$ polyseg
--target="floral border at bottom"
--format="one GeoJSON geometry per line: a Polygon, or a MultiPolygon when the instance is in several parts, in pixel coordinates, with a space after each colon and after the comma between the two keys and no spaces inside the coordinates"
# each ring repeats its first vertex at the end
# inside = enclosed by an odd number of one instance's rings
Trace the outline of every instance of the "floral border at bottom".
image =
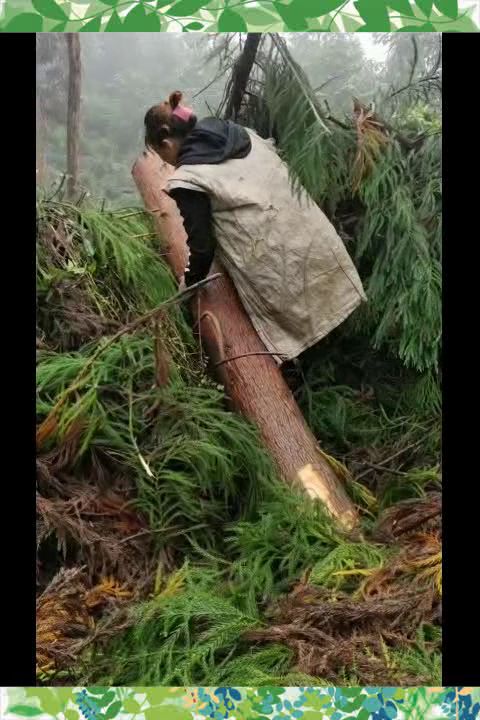
{"type": "Polygon", "coordinates": [[[299,720],[469,720],[480,719],[480,688],[463,687],[447,688],[349,687],[169,687],[125,687],[43,688],[4,688],[0,713],[3,720],[17,720],[21,718],[33,718],[37,720],[137,720],[202,720],[207,717],[216,720],[285,720],[292,718],[299,720]]]}

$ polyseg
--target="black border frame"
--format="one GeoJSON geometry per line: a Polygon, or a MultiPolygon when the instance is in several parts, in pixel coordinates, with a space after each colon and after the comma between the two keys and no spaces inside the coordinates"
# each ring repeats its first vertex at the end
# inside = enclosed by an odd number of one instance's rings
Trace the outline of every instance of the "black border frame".
{"type": "Polygon", "coordinates": [[[3,374],[3,389],[5,393],[3,455],[11,461],[2,474],[2,501],[1,584],[3,600],[2,616],[2,666],[0,680],[2,686],[22,686],[35,685],[35,596],[36,574],[35,491],[35,308],[35,127],[36,35],[4,33],[0,41],[1,65],[3,70],[2,125],[2,228],[4,276],[2,310],[3,355],[7,362],[3,374]]]}

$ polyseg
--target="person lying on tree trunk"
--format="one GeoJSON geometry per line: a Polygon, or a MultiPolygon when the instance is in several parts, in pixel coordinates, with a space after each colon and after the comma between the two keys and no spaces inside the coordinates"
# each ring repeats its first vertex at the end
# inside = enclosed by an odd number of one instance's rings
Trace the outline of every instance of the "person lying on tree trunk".
{"type": "Polygon", "coordinates": [[[175,201],[183,218],[190,252],[189,264],[182,282],[187,287],[206,278],[215,255],[227,271],[260,338],[279,364],[293,359],[324,337],[345,320],[366,297],[358,273],[340,238],[327,218],[304,190],[293,192],[286,164],[277,155],[272,141],[262,139],[253,131],[231,122],[211,117],[198,121],[192,110],[181,104],[182,92],[176,91],[165,101],[150,108],[145,117],[145,143],[176,169],[167,186],[167,191],[175,201]]]}

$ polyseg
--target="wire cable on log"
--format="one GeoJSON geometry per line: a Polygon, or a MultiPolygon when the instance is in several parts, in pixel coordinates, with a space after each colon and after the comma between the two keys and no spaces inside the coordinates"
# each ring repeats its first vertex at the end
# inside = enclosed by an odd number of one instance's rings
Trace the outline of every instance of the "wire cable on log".
{"type": "Polygon", "coordinates": [[[257,351],[255,352],[249,352],[238,355],[232,357],[224,358],[215,364],[213,367],[216,368],[228,362],[236,360],[242,358],[252,356],[260,356],[265,355],[278,357],[284,362],[287,358],[278,353],[274,352],[264,351],[257,351]]]}

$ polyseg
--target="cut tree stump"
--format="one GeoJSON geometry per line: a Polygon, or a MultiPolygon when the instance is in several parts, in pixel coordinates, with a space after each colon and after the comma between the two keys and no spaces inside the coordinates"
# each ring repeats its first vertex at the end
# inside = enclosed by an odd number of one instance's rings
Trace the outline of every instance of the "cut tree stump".
{"type": "MultiPolygon", "coordinates": [[[[210,273],[222,272],[222,277],[214,280],[198,292],[192,303],[192,311],[200,332],[201,341],[211,362],[215,365],[221,363],[214,371],[224,387],[233,409],[243,415],[257,426],[282,478],[303,488],[311,498],[319,498],[345,529],[353,529],[359,520],[354,505],[346,493],[343,483],[323,455],[274,359],[268,355],[253,355],[227,360],[248,353],[267,352],[242,305],[234,286],[224,269],[215,261],[210,273]]],[[[183,275],[188,256],[188,250],[183,222],[175,202],[164,190],[168,178],[174,170],[153,152],[145,151],[134,164],[132,174],[146,208],[152,215],[165,257],[178,280],[183,275]]]]}

